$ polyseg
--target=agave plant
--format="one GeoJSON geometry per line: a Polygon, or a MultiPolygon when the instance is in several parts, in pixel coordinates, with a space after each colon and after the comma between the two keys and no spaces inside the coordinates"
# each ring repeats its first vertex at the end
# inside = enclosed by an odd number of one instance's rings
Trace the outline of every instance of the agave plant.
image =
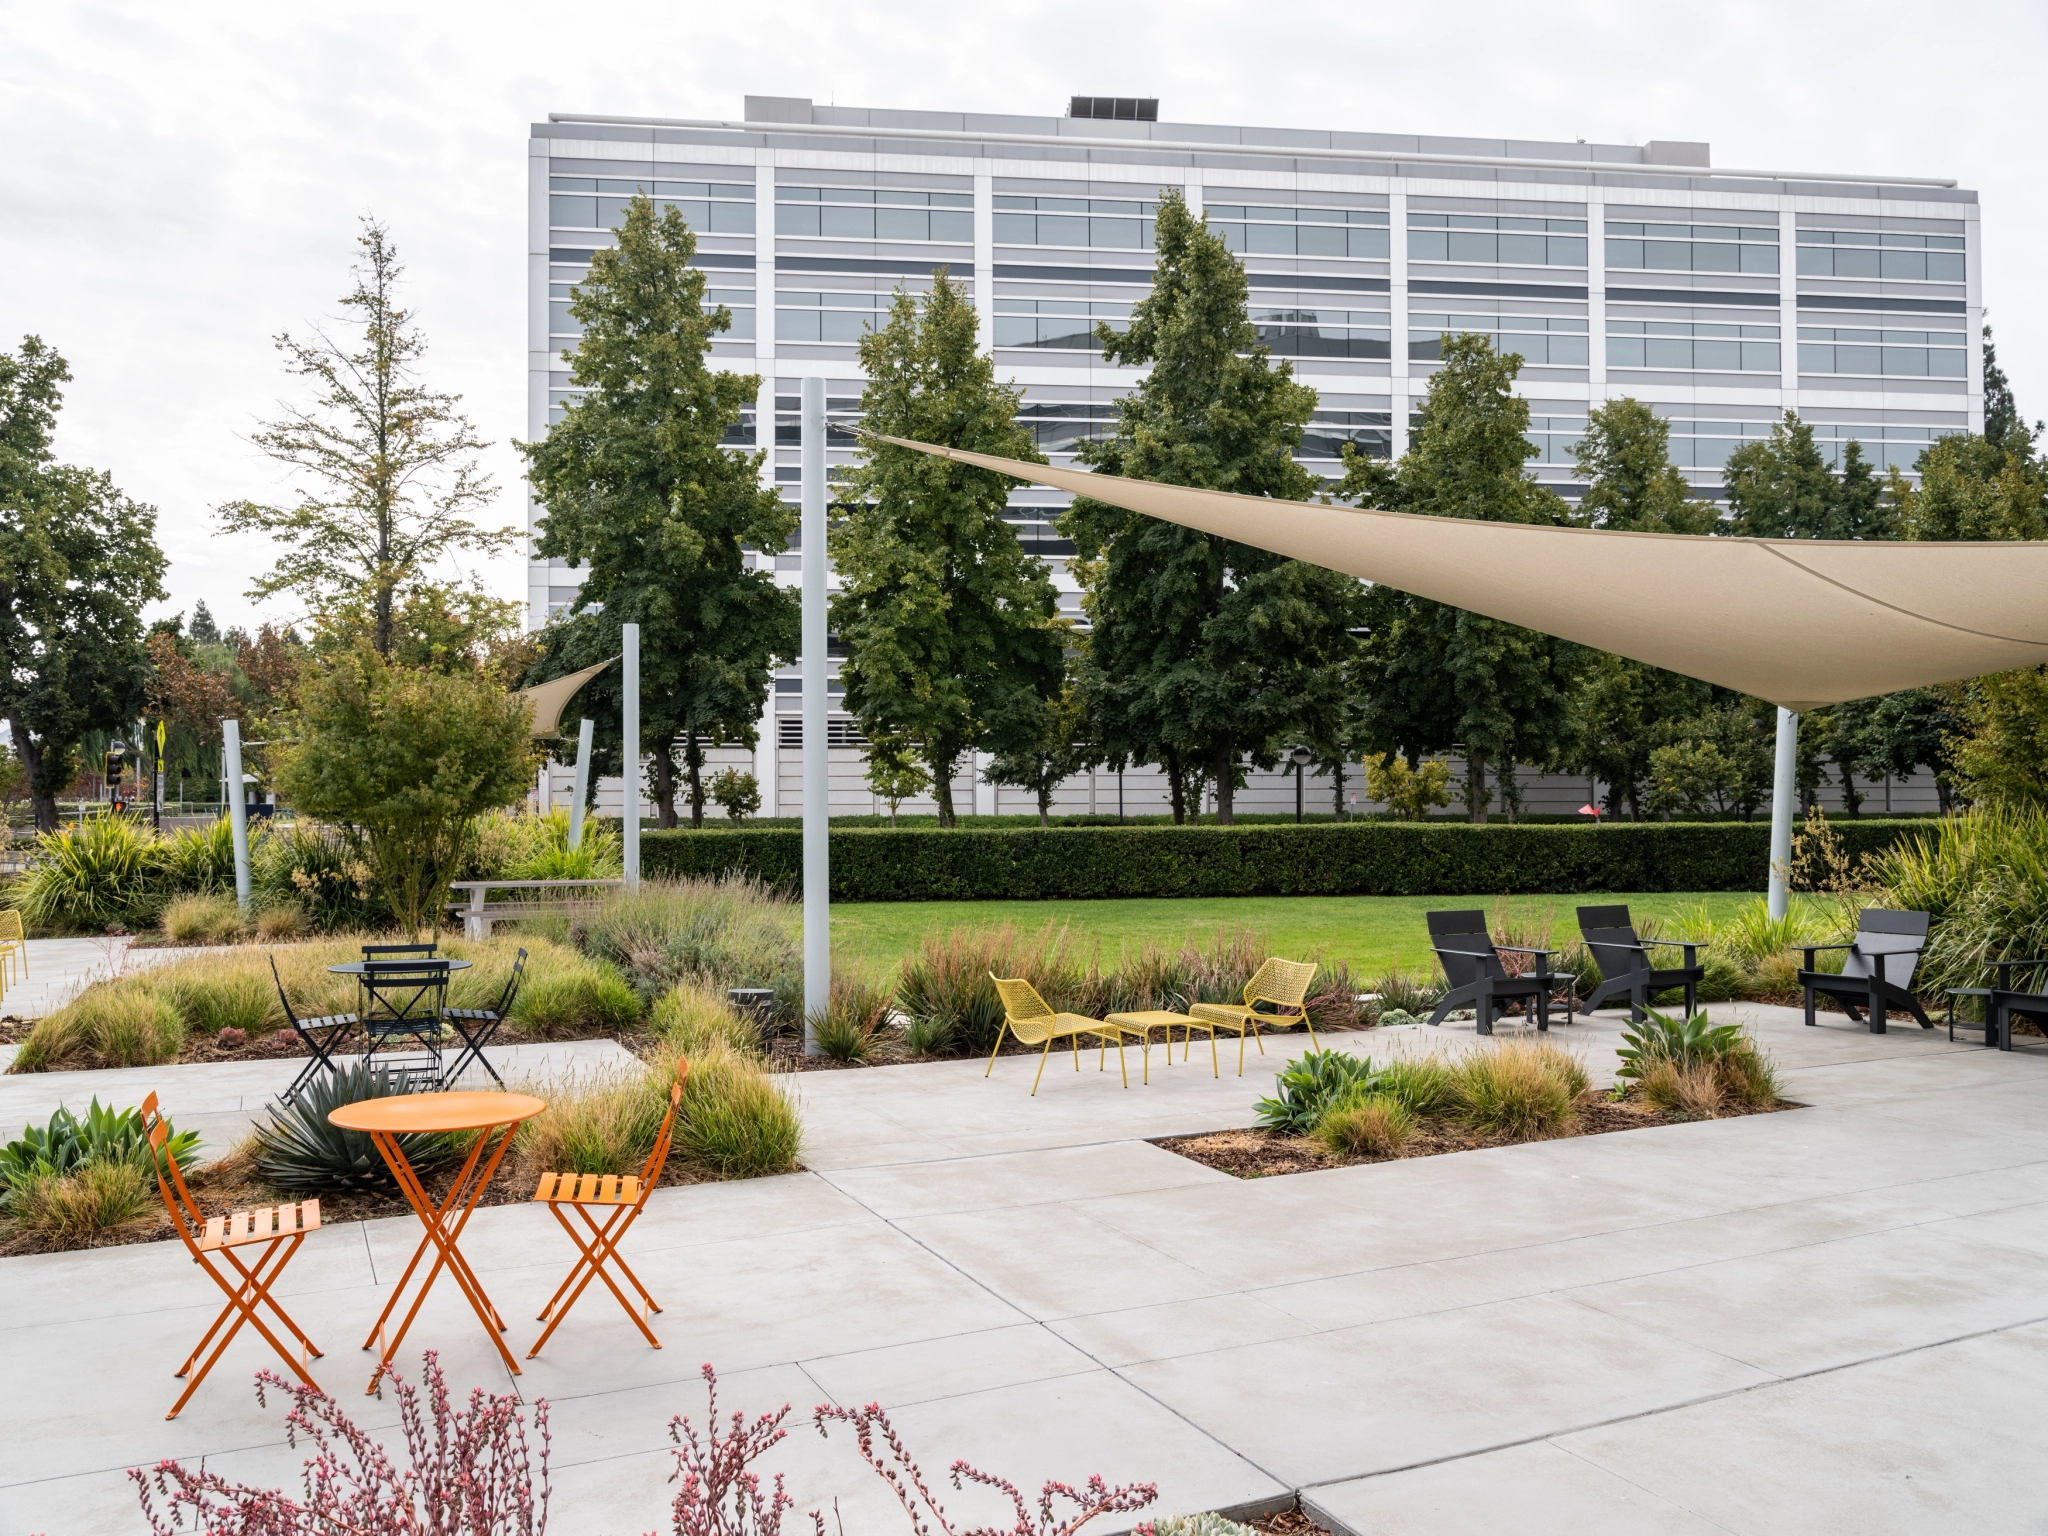
{"type": "MultiPolygon", "coordinates": [[[[147,1135],[139,1110],[100,1106],[95,1096],[82,1120],[60,1106],[45,1127],[25,1126],[21,1137],[0,1148],[0,1192],[9,1191],[43,1177],[70,1175],[89,1163],[125,1163],[148,1169],[152,1164],[147,1135]]],[[[177,1132],[173,1129],[166,1146],[181,1165],[189,1166],[201,1143],[197,1132],[177,1132]]]]}
{"type": "Polygon", "coordinates": [[[1307,1134],[1330,1105],[1349,1092],[1368,1093],[1376,1076],[1370,1058],[1359,1058],[1338,1050],[1311,1051],[1289,1063],[1276,1074],[1277,1097],[1260,1099],[1256,1107],[1259,1125],[1287,1134],[1307,1134]]]}
{"type": "Polygon", "coordinates": [[[1668,1061],[1683,1071],[1702,1064],[1715,1064],[1750,1047],[1740,1024],[1713,1025],[1705,1012],[1699,1012],[1684,1021],[1647,1009],[1644,1021],[1625,1030],[1617,1053],[1622,1062],[1615,1072],[1618,1079],[1641,1078],[1657,1064],[1668,1061]]]}
{"type": "MultiPolygon", "coordinates": [[[[270,1105],[270,1124],[255,1127],[252,1161],[261,1178],[279,1190],[334,1193],[388,1190],[394,1181],[367,1133],[345,1130],[330,1124],[329,1111],[344,1105],[408,1092],[411,1080],[401,1071],[357,1061],[314,1079],[287,1105],[270,1105]]],[[[448,1160],[460,1145],[442,1135],[419,1133],[396,1138],[405,1158],[417,1170],[448,1160]]]]}

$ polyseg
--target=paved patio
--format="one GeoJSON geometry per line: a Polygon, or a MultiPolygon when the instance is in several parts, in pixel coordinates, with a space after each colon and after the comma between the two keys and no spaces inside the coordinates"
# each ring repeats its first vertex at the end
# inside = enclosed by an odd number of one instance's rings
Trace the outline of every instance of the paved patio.
{"type": "MultiPolygon", "coordinates": [[[[1172,1156],[1142,1138],[1248,1122],[1278,1055],[1240,1079],[1153,1056],[1151,1086],[1055,1064],[1032,1101],[1028,1059],[891,1068],[802,1078],[809,1173],[658,1192],[629,1249],[668,1308],[649,1351],[609,1299],[589,1296],[519,1385],[553,1404],[556,1532],[641,1532],[666,1527],[669,1416],[703,1417],[698,1362],[719,1367],[725,1408],[794,1407],[791,1438],[771,1457],[803,1510],[837,1501],[849,1532],[905,1529],[844,1435],[823,1442],[806,1422],[813,1403],[882,1401],[936,1481],[958,1456],[1033,1489],[1045,1477],[1157,1480],[1160,1513],[1273,1504],[1297,1493],[1336,1528],[1359,1532],[2024,1531],[2048,1520],[2048,1455],[2037,1432],[2048,1376],[2048,1049],[2003,1054],[1908,1027],[1874,1038],[1836,1016],[1808,1031],[1793,1010],[1726,1006],[1756,1024],[1805,1110],[1246,1182],[1172,1156]]],[[[212,1315],[212,1291],[173,1247],[151,1246],[0,1261],[0,1386],[12,1411],[0,1479],[0,1534],[133,1532],[139,1525],[123,1469],[168,1455],[295,1487],[299,1458],[246,1387],[266,1351],[240,1340],[176,1424],[156,1417],[175,1395],[168,1373],[212,1315]]],[[[329,1229],[305,1246],[281,1290],[328,1352],[316,1375],[375,1426],[394,1423],[394,1402],[360,1397],[369,1359],[355,1350],[418,1234],[396,1219],[329,1229]]],[[[509,1319],[518,1353],[571,1253],[544,1213],[511,1206],[478,1213],[464,1246],[509,1319]]],[[[439,1347],[453,1385],[505,1389],[506,1376],[453,1288],[438,1289],[407,1345],[439,1347]]],[[[1370,1053],[1471,1046],[1469,1027],[1346,1037],[1370,1053]]],[[[1609,1067],[1616,1017],[1557,1031],[1609,1067]]],[[[31,1110],[24,1079],[3,1080],[10,1121],[31,1110]]],[[[995,1516],[990,1501],[945,1490],[955,1514],[995,1516]]]]}

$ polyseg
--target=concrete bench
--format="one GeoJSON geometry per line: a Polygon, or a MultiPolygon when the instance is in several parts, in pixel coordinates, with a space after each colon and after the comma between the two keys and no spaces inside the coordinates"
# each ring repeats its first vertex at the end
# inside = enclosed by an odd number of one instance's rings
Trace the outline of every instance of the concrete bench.
{"type": "Polygon", "coordinates": [[[452,882],[450,889],[468,892],[468,901],[450,903],[450,912],[461,915],[466,939],[489,939],[495,921],[558,915],[592,902],[599,890],[624,888],[622,878],[578,880],[503,880],[452,882]],[[488,901],[489,892],[507,890],[533,891],[539,894],[531,898],[496,902],[488,901]]]}

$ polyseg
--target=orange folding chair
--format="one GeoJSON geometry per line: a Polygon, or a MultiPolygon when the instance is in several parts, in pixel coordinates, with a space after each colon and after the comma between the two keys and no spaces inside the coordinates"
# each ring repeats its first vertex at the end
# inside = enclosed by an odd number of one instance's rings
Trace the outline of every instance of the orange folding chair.
{"type": "Polygon", "coordinates": [[[648,1313],[662,1310],[619,1253],[618,1244],[640,1214],[657,1183],[668,1156],[689,1065],[686,1058],[679,1058],[666,1112],[650,1154],[638,1176],[543,1173],[533,1200],[546,1203],[579,1250],[579,1259],[537,1318],[548,1323],[526,1358],[534,1359],[594,1277],[602,1280],[653,1348],[663,1347],[644,1318],[607,1271],[607,1263],[615,1266],[637,1293],[648,1313]],[[573,1209],[588,1230],[588,1239],[571,1221],[564,1208],[573,1209]],[[609,1210],[601,1223],[592,1212],[609,1210]]]}
{"type": "Polygon", "coordinates": [[[318,1200],[206,1218],[192,1197],[168,1144],[170,1127],[158,1111],[157,1095],[151,1092],[141,1106],[163,1202],[192,1258],[227,1295],[228,1301],[175,1376],[185,1379],[217,1333],[220,1337],[165,1418],[177,1416],[246,1321],[255,1328],[306,1386],[319,1389],[302,1364],[258,1315],[258,1306],[266,1307],[312,1358],[323,1355],[269,1292],[307,1235],[320,1228],[318,1200]],[[252,1265],[245,1263],[235,1250],[263,1244],[252,1265]],[[239,1278],[235,1282],[209,1258],[217,1254],[239,1278]]]}

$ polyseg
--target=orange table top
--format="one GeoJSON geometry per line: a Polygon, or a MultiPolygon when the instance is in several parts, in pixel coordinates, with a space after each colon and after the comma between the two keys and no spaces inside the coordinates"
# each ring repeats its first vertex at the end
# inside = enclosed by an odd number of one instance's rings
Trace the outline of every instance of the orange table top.
{"type": "Polygon", "coordinates": [[[329,1122],[343,1129],[394,1134],[475,1130],[515,1123],[537,1115],[547,1107],[544,1101],[527,1094],[499,1092],[437,1092],[380,1097],[338,1107],[329,1113],[329,1122]]]}

